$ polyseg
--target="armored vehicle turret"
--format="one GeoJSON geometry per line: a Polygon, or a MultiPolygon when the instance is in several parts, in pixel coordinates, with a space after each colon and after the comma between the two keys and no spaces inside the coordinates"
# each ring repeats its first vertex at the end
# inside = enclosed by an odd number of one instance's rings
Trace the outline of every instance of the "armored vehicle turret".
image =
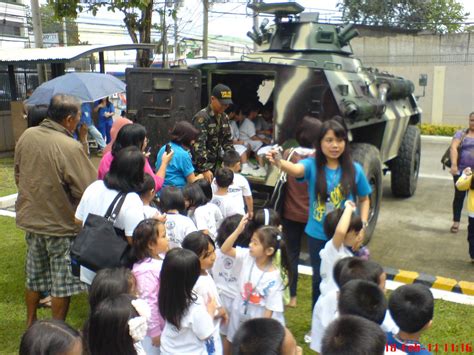
{"type": "MultiPolygon", "coordinates": [[[[249,35],[258,47],[258,51],[242,56],[240,61],[210,62],[175,70],[145,69],[131,69],[127,71],[127,86],[128,114],[147,126],[155,151],[168,140],[167,131],[176,120],[191,119],[195,112],[207,104],[211,88],[218,83],[224,83],[232,89],[233,101],[244,106],[248,103],[259,102],[273,110],[273,140],[283,146],[294,138],[295,130],[302,118],[307,115],[326,120],[336,116],[342,116],[349,130],[353,157],[362,164],[372,186],[370,217],[366,237],[370,239],[376,223],[382,195],[382,172],[390,171],[392,193],[397,196],[408,197],[415,193],[420,163],[420,132],[416,125],[421,121],[421,111],[413,94],[414,86],[411,81],[373,69],[364,67],[359,59],[353,55],[350,40],[357,36],[358,32],[352,24],[342,26],[318,23],[316,15],[303,13],[304,8],[296,3],[282,3],[274,4],[257,3],[248,6],[253,10],[263,15],[275,17],[272,25],[266,18],[258,28],[253,28],[249,35]]],[[[265,177],[249,177],[256,194],[268,201],[278,176],[278,171],[270,167],[265,177]]]]}

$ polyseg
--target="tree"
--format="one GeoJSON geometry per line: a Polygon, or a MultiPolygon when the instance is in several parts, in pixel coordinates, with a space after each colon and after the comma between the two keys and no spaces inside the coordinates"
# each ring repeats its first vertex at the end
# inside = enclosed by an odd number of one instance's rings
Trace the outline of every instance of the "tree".
{"type": "MultiPolygon", "coordinates": [[[[116,12],[117,11],[123,14],[123,21],[129,35],[133,43],[151,43],[151,28],[161,29],[160,25],[153,24],[152,17],[154,11],[165,13],[163,2],[160,2],[162,8],[154,7],[154,0],[122,0],[100,1],[92,1],[88,4],[81,3],[79,0],[58,0],[60,1],[47,0],[50,5],[54,6],[56,18],[69,17],[76,18],[78,13],[84,11],[91,11],[95,17],[100,7],[106,7],[108,11],[116,12]]],[[[138,50],[136,58],[137,65],[141,67],[148,67],[151,63],[148,50],[138,50]]],[[[172,14],[172,9],[167,12],[172,14]]],[[[158,44],[162,42],[161,38],[158,44]]]]}
{"type": "Polygon", "coordinates": [[[469,15],[469,13],[465,13],[462,5],[455,0],[344,0],[336,5],[343,13],[343,20],[368,25],[387,26],[418,30],[428,30],[438,33],[446,33],[459,32],[463,27],[463,23],[469,15]]]}
{"type": "MultiPolygon", "coordinates": [[[[58,33],[60,43],[64,44],[63,18],[59,22],[55,17],[54,8],[49,4],[41,5],[40,10],[43,32],[46,33],[58,33]]],[[[78,27],[74,20],[66,17],[66,29],[67,39],[66,43],[69,45],[76,45],[80,43],[78,31],[78,27]]]]}

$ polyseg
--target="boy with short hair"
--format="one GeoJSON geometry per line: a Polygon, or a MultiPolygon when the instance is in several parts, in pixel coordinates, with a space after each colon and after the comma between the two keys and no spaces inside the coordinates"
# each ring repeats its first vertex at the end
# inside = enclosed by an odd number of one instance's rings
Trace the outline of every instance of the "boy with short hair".
{"type": "Polygon", "coordinates": [[[358,316],[346,315],[338,318],[329,325],[324,335],[322,342],[322,355],[383,355],[385,351],[385,346],[386,338],[384,333],[378,325],[368,320],[358,316]]]}
{"type": "Polygon", "coordinates": [[[231,196],[228,193],[229,186],[232,184],[234,177],[234,173],[228,168],[218,168],[215,175],[215,180],[217,187],[217,191],[213,192],[213,196],[211,202],[219,207],[223,217],[224,218],[237,214],[246,214],[236,207],[231,196]]]}
{"type": "Polygon", "coordinates": [[[431,327],[434,310],[434,299],[430,289],[426,286],[419,284],[411,284],[402,286],[393,291],[389,299],[388,307],[391,315],[400,329],[396,336],[392,333],[387,333],[387,345],[390,349],[395,346],[397,349],[402,351],[409,355],[414,354],[426,355],[431,353],[419,342],[421,333],[431,327]]]}
{"type": "MultiPolygon", "coordinates": [[[[232,199],[235,210],[240,211],[239,214],[245,215],[244,201],[249,215],[249,219],[252,219],[254,210],[252,193],[247,179],[239,173],[241,167],[239,154],[234,151],[227,151],[223,157],[223,166],[230,169],[234,173],[234,177],[232,183],[228,188],[227,193],[232,199]]],[[[218,188],[216,183],[216,179],[213,180],[212,187],[213,192],[215,195],[218,188]]]]}

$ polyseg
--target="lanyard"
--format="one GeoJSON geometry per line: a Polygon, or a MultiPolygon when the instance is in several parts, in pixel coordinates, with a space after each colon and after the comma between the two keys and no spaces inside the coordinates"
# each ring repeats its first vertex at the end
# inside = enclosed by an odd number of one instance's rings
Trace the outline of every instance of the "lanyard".
{"type": "MultiPolygon", "coordinates": [[[[271,265],[271,263],[269,263],[265,268],[263,271],[254,287],[252,288],[248,294],[248,295],[244,301],[245,308],[244,312],[245,316],[247,314],[249,301],[252,294],[257,288],[263,277],[266,272],[267,272],[271,265]]],[[[255,261],[253,261],[249,273],[247,284],[250,283],[251,285],[251,277],[254,265],[255,265],[255,261]]]]}

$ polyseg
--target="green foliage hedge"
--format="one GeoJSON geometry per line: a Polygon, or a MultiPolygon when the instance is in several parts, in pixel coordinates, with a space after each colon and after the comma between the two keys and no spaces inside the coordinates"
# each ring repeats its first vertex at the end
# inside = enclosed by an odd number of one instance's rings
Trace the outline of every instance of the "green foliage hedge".
{"type": "Polygon", "coordinates": [[[454,125],[442,125],[424,124],[420,124],[419,127],[422,135],[430,135],[447,136],[452,137],[455,133],[457,131],[464,128],[465,127],[454,125]]]}

